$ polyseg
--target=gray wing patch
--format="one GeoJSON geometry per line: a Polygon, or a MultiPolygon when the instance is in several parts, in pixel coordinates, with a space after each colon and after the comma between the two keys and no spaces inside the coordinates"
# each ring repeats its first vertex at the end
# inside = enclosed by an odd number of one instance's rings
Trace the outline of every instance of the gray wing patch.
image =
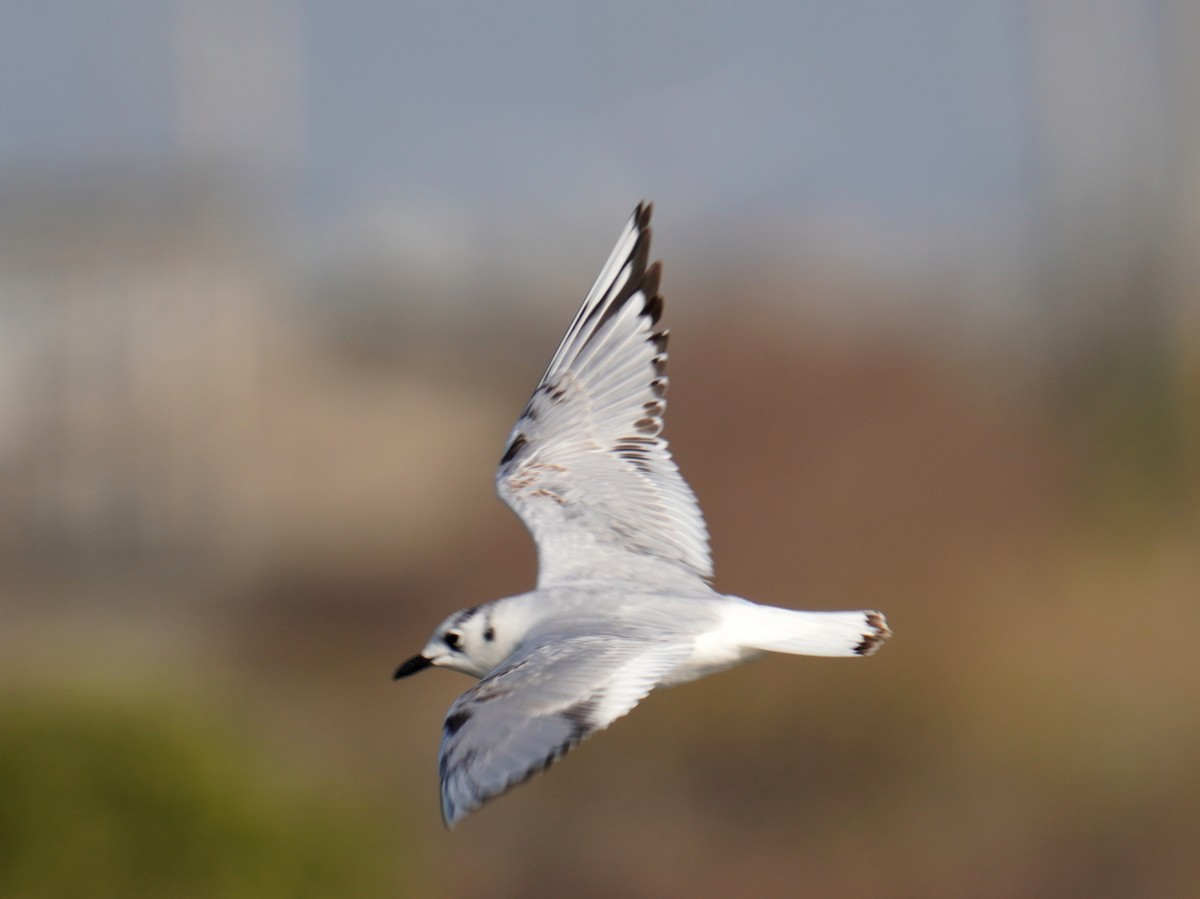
{"type": "Polygon", "coordinates": [[[453,703],[445,720],[439,762],[443,817],[450,827],[481,805],[542,771],[584,739],[628,712],[691,650],[686,644],[656,644],[612,636],[585,636],[560,638],[521,650],[453,703]]]}

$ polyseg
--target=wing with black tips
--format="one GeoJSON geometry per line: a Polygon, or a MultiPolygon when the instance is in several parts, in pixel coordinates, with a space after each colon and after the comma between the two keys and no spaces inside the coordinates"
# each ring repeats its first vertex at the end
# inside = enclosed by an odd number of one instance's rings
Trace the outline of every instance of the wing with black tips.
{"type": "Polygon", "coordinates": [[[658,293],[660,263],[648,264],[651,206],[639,204],[562,341],[540,383],[512,431],[497,473],[497,492],[525,523],[539,547],[539,586],[574,577],[606,574],[635,557],[660,561],[702,579],[712,575],[707,530],[696,499],[676,467],[661,432],[666,405],[666,332],[658,327],[663,302],[658,293]]]}

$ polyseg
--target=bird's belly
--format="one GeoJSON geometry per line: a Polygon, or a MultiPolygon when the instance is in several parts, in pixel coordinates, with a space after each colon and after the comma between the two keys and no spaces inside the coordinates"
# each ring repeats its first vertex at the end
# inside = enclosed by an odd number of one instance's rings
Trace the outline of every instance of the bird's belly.
{"type": "Polygon", "coordinates": [[[762,652],[732,642],[716,634],[704,634],[697,638],[691,655],[667,675],[661,682],[661,687],[685,683],[734,666],[761,656],[762,652]]]}

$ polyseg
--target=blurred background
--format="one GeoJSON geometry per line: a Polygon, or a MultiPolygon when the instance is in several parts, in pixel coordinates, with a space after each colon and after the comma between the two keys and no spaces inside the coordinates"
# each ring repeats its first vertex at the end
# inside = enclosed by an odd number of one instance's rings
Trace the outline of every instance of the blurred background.
{"type": "Polygon", "coordinates": [[[688,895],[1180,897],[1200,891],[1200,669],[1193,643],[1200,621],[1200,8],[1186,0],[1038,0],[559,4],[358,0],[16,0],[0,9],[0,896],[593,896],[688,895]],[[395,685],[389,675],[449,611],[531,587],[535,553],[519,522],[492,495],[492,474],[509,429],[634,204],[652,199],[673,351],[667,436],[711,523],[718,588],[779,606],[885,609],[897,636],[868,662],[776,657],[661,694],[550,771],[446,833],[439,822],[436,757],[443,713],[470,681],[441,671],[395,685]]]}

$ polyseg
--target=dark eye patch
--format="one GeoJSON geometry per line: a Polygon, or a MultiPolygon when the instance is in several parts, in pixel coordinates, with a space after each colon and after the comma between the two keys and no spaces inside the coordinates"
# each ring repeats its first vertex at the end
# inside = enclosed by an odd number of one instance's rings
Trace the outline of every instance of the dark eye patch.
{"type": "Polygon", "coordinates": [[[459,633],[451,631],[444,634],[444,642],[452,649],[458,649],[460,644],[461,636],[459,633]]]}

